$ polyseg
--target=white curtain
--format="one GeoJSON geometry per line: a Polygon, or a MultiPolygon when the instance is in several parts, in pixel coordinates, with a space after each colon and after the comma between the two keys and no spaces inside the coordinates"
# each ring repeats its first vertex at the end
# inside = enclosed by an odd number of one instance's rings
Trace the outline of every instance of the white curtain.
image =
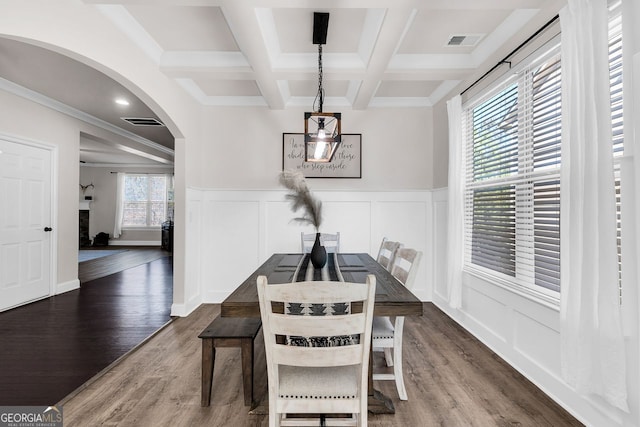
{"type": "Polygon", "coordinates": [[[447,101],[449,136],[449,158],[448,181],[448,221],[447,244],[447,279],[448,302],[451,307],[456,309],[461,307],[462,270],[464,257],[464,242],[463,237],[464,217],[463,213],[464,203],[463,143],[462,138],[462,107],[461,96],[458,95],[447,101]]]}
{"type": "Polygon", "coordinates": [[[561,198],[561,365],[564,379],[582,395],[599,395],[618,408],[628,411],[627,402],[625,356],[620,314],[617,261],[616,222],[609,86],[607,25],[608,13],[606,0],[568,0],[568,4],[560,11],[562,46],[562,147],[561,198]]]}
{"type": "Polygon", "coordinates": [[[123,201],[124,195],[124,180],[125,174],[118,171],[116,179],[116,198],[115,221],[113,236],[114,238],[118,238],[122,233],[123,209],[124,205],[123,201]]]}
{"type": "Polygon", "coordinates": [[[174,187],[175,181],[174,174],[165,174],[166,185],[167,197],[167,214],[165,220],[174,221],[174,210],[175,210],[174,206],[175,201],[174,196],[174,187]]]}

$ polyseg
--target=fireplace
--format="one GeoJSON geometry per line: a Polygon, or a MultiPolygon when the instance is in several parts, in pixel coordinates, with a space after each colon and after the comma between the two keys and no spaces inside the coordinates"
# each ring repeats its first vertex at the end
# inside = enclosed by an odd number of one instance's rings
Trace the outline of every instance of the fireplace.
{"type": "Polygon", "coordinates": [[[90,209],[89,202],[85,201],[80,201],[79,218],[79,248],[91,246],[91,240],[89,237],[89,229],[90,209]]]}

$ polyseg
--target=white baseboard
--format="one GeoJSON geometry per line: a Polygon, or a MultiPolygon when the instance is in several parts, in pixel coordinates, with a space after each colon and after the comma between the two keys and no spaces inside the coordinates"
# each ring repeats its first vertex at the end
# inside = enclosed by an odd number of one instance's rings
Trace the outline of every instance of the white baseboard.
{"type": "Polygon", "coordinates": [[[196,309],[202,304],[202,300],[198,296],[193,298],[185,304],[172,304],[171,309],[171,316],[185,317],[192,313],[196,309]]]}
{"type": "Polygon", "coordinates": [[[80,288],[80,283],[79,279],[75,279],[70,281],[62,283],[59,283],[56,285],[55,294],[56,295],[71,291],[80,288]]]}
{"type": "Polygon", "coordinates": [[[122,240],[109,240],[109,246],[161,246],[161,241],[144,241],[122,240]]]}

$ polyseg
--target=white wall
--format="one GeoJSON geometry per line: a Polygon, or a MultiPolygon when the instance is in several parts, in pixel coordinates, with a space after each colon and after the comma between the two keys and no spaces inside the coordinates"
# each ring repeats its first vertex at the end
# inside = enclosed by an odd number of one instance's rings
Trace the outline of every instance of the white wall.
{"type": "MultiPolygon", "coordinates": [[[[278,175],[282,169],[282,133],[295,133],[303,131],[303,117],[304,109],[270,110],[263,108],[218,108],[210,107],[205,110],[203,119],[204,133],[208,137],[199,154],[203,175],[200,188],[247,189],[278,188],[278,175]]],[[[365,111],[342,111],[342,128],[344,133],[362,133],[362,179],[310,179],[315,188],[331,189],[386,190],[432,189],[433,139],[433,124],[431,108],[414,108],[410,109],[372,109],[365,111]]]]}

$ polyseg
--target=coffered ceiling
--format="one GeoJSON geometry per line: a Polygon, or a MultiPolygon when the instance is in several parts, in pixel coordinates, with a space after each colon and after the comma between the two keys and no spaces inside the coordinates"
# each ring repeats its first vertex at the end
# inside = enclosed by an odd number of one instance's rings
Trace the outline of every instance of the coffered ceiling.
{"type": "Polygon", "coordinates": [[[325,105],[343,108],[363,109],[379,107],[403,107],[432,106],[461,82],[470,78],[488,60],[503,49],[516,46],[530,35],[522,32],[526,27],[537,28],[557,13],[561,1],[537,0],[378,0],[322,1],[246,0],[192,1],[172,0],[159,2],[118,1],[98,5],[101,11],[126,32],[127,36],[188,92],[204,105],[265,106],[276,110],[296,106],[312,106],[318,83],[318,47],[312,43],[313,12],[328,12],[330,16],[326,43],[323,47],[323,86],[326,92],[325,105]],[[460,36],[465,37],[460,44],[450,45],[450,39],[460,36]]]}
{"type": "MultiPolygon", "coordinates": [[[[88,7],[95,7],[149,57],[163,73],[171,77],[191,96],[204,106],[262,106],[272,109],[299,107],[312,108],[318,85],[318,51],[312,40],[314,12],[330,12],[327,43],[323,47],[323,86],[325,90],[324,110],[363,110],[372,108],[427,107],[437,103],[463,82],[470,84],[555,15],[563,4],[563,0],[157,0],[83,0],[88,7]]],[[[35,89],[72,106],[82,100],[76,100],[58,84],[53,87],[35,89]]],[[[128,129],[135,133],[165,146],[167,135],[154,135],[150,129],[128,129]]],[[[0,76],[11,80],[10,68],[0,62],[0,76]]],[[[95,110],[87,112],[98,117],[115,113],[95,110]]],[[[124,126],[119,118],[109,120],[124,126]]]]}

